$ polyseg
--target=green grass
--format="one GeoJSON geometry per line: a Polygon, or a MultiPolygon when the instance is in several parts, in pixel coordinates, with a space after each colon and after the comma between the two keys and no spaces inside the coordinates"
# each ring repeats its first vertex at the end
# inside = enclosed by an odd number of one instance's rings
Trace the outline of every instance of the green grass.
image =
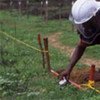
{"type": "MultiPolygon", "coordinates": [[[[47,69],[42,69],[42,64],[41,53],[30,48],[15,41],[14,41],[6,36],[4,34],[0,33],[0,96],[1,100],[52,100],[94,100],[99,100],[100,96],[93,91],[90,90],[82,91],[76,89],[72,86],[69,85],[61,88],[58,84],[58,79],[54,78],[50,75],[48,74],[47,69]]],[[[69,21],[65,20],[60,21],[56,20],[48,21],[48,23],[45,23],[41,17],[31,16],[30,15],[28,19],[27,16],[19,16],[17,12],[12,14],[7,11],[0,11],[0,22],[4,24],[1,24],[1,30],[6,32],[10,35],[18,39],[38,48],[39,48],[37,40],[37,37],[38,33],[41,33],[43,37],[48,36],[56,32],[61,32],[63,33],[60,40],[62,43],[66,45],[66,44],[71,46],[74,47],[78,39],[76,33],[73,35],[74,34],[71,29],[71,24],[69,21]]],[[[68,64],[68,60],[69,60],[68,56],[63,53],[60,51],[50,46],[49,48],[50,52],[51,64],[55,70],[59,68],[64,68],[68,64]]],[[[87,52],[88,55],[90,55],[94,52],[87,52]]],[[[95,59],[99,53],[98,53],[96,53],[95,59]]],[[[81,64],[77,65],[82,67],[82,65],[81,64]]],[[[98,47],[96,47],[96,50],[98,50],[98,47]]],[[[90,56],[93,57],[94,57],[94,56],[90,56]]]]}

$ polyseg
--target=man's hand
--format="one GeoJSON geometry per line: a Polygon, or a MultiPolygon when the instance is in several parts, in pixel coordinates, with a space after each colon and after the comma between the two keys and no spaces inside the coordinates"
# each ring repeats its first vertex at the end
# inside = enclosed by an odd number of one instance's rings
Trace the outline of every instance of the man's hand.
{"type": "Polygon", "coordinates": [[[70,76],[70,71],[68,71],[67,69],[65,70],[64,71],[60,73],[59,79],[62,80],[64,76],[66,79],[67,80],[69,80],[70,76]]]}

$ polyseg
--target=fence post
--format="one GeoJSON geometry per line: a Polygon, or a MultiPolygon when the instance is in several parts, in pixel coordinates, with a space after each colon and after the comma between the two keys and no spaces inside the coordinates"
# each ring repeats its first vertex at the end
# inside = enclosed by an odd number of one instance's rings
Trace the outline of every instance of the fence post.
{"type": "Polygon", "coordinates": [[[19,9],[18,7],[19,11],[20,16],[21,14],[21,7],[22,3],[21,0],[19,0],[18,3],[19,9]]]}
{"type": "Polygon", "coordinates": [[[59,10],[59,19],[61,22],[61,10],[62,6],[61,3],[58,4],[59,8],[58,6],[59,10]]]}
{"type": "Polygon", "coordinates": [[[28,11],[29,5],[29,0],[27,0],[26,3],[26,8],[27,18],[29,18],[29,9],[28,11]]]}
{"type": "Polygon", "coordinates": [[[13,7],[12,9],[13,3],[13,2],[14,1],[10,0],[10,5],[9,3],[10,7],[10,12],[12,12],[12,11],[13,7]]]}
{"type": "Polygon", "coordinates": [[[48,19],[48,0],[46,0],[45,3],[45,20],[47,23],[48,19]]]}
{"type": "Polygon", "coordinates": [[[40,14],[42,18],[43,8],[43,1],[41,1],[41,9],[40,14]]]}

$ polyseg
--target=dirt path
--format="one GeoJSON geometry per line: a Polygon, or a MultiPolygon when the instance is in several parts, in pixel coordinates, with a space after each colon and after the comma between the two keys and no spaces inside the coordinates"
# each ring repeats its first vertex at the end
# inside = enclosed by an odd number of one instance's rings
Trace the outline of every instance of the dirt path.
{"type": "MultiPolygon", "coordinates": [[[[59,49],[60,51],[70,56],[68,57],[71,57],[71,55],[74,49],[69,46],[64,45],[59,42],[59,38],[61,34],[62,33],[56,33],[48,37],[49,39],[49,44],[55,48],[59,49]]],[[[86,58],[85,55],[81,58],[80,62],[89,66],[92,64],[95,64],[97,69],[100,68],[100,60],[90,59],[92,58],[86,58]]]]}

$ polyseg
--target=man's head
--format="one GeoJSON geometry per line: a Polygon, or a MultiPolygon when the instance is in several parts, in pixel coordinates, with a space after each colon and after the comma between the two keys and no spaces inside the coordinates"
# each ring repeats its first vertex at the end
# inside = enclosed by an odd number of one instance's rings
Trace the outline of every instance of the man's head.
{"type": "Polygon", "coordinates": [[[97,2],[94,0],[77,0],[72,7],[72,15],[74,19],[75,24],[81,24],[85,23],[93,18],[96,14],[100,8],[100,5],[99,7],[100,3],[99,4],[98,6],[98,2],[97,2]]]}

